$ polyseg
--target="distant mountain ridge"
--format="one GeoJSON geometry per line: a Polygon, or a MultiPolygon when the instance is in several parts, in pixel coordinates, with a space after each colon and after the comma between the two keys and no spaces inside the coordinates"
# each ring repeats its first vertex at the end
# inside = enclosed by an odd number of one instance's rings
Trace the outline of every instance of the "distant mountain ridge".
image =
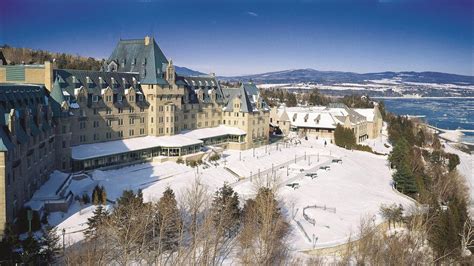
{"type": "Polygon", "coordinates": [[[453,74],[438,72],[416,72],[412,71],[394,72],[363,73],[363,74],[351,72],[333,71],[320,71],[309,68],[304,69],[296,69],[279,71],[256,74],[236,76],[226,77],[218,77],[222,80],[229,81],[251,81],[258,83],[290,83],[311,82],[330,85],[340,83],[363,83],[372,80],[391,80],[395,79],[401,82],[443,83],[444,84],[449,83],[463,85],[474,85],[474,76],[468,76],[453,74]]]}

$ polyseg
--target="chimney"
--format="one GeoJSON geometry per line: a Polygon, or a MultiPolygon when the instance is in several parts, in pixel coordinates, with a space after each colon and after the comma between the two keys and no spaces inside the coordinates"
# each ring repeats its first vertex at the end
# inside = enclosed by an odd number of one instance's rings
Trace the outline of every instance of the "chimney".
{"type": "Polygon", "coordinates": [[[146,46],[150,44],[151,38],[149,36],[145,36],[145,37],[144,41],[146,46]]]}
{"type": "Polygon", "coordinates": [[[44,83],[47,90],[51,92],[52,87],[53,83],[53,72],[54,64],[48,61],[45,61],[44,64],[44,83]]]}

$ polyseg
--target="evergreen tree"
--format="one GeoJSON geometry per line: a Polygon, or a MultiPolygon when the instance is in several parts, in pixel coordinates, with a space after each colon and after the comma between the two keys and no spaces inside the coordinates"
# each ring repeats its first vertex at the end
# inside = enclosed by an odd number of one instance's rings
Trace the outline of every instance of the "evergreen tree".
{"type": "Polygon", "coordinates": [[[159,230],[159,234],[161,245],[161,250],[174,250],[178,246],[180,233],[182,225],[182,221],[173,190],[169,186],[164,192],[157,204],[157,222],[159,230]]]}
{"type": "Polygon", "coordinates": [[[356,146],[356,140],[354,132],[349,128],[346,128],[341,125],[338,124],[334,132],[334,136],[335,144],[338,146],[348,149],[350,149],[356,146]]]}
{"type": "Polygon", "coordinates": [[[40,254],[42,262],[46,262],[46,263],[50,264],[54,263],[57,257],[61,250],[60,243],[60,237],[57,233],[57,232],[56,228],[50,226],[46,226],[46,227],[43,231],[43,236],[41,240],[42,249],[40,254]]]}
{"type": "Polygon", "coordinates": [[[107,194],[105,189],[102,185],[100,188],[100,197],[99,197],[101,204],[106,205],[107,203],[107,194]]]}
{"type": "Polygon", "coordinates": [[[241,211],[239,205],[239,200],[238,195],[228,184],[224,184],[224,186],[222,187],[215,193],[211,209],[214,223],[217,228],[223,228],[224,234],[228,235],[232,235],[236,232],[239,225],[240,219],[240,215],[241,211]]]}
{"type": "Polygon", "coordinates": [[[422,129],[420,129],[417,134],[416,137],[416,145],[420,147],[423,147],[425,143],[425,135],[422,129]]]}
{"type": "Polygon", "coordinates": [[[461,238],[460,233],[463,229],[464,222],[468,219],[467,214],[467,209],[465,201],[453,198],[449,203],[446,209],[438,208],[436,210],[436,216],[429,232],[429,242],[435,253],[436,257],[458,258],[462,251],[461,248],[461,238]]]}
{"type": "Polygon", "coordinates": [[[407,141],[402,137],[397,142],[393,149],[390,153],[388,159],[391,164],[392,168],[399,168],[401,164],[407,163],[409,159],[410,149],[410,148],[407,141]]]}
{"type": "Polygon", "coordinates": [[[327,97],[321,94],[320,93],[318,89],[313,89],[309,95],[308,103],[311,105],[318,106],[325,106],[329,104],[330,103],[330,99],[327,97]]]}
{"type": "Polygon", "coordinates": [[[20,245],[20,241],[18,237],[18,235],[12,228],[9,224],[6,224],[3,238],[0,242],[0,261],[7,262],[13,262],[18,260],[18,253],[14,251],[19,249],[20,245]]]}
{"type": "Polygon", "coordinates": [[[106,209],[101,205],[98,205],[94,211],[92,217],[88,218],[88,222],[87,223],[88,227],[85,231],[84,234],[87,239],[89,239],[94,238],[97,234],[97,229],[105,222],[108,217],[108,213],[106,209]]]}
{"type": "Polygon", "coordinates": [[[293,107],[297,105],[297,101],[296,96],[294,93],[287,93],[287,101],[286,103],[288,107],[293,107]]]}
{"type": "Polygon", "coordinates": [[[408,168],[407,164],[406,163],[402,163],[397,169],[395,173],[394,174],[393,178],[396,183],[396,189],[405,194],[412,195],[416,193],[418,191],[417,188],[414,176],[413,175],[408,168]]]}
{"type": "Polygon", "coordinates": [[[99,192],[100,189],[98,185],[96,185],[93,190],[92,195],[92,203],[95,205],[99,205],[100,201],[99,192]]]}
{"type": "Polygon", "coordinates": [[[21,247],[22,252],[20,254],[20,259],[23,264],[31,265],[35,265],[39,264],[40,260],[39,254],[40,252],[40,244],[32,234],[29,234],[29,235],[25,240],[21,241],[21,247]]]}

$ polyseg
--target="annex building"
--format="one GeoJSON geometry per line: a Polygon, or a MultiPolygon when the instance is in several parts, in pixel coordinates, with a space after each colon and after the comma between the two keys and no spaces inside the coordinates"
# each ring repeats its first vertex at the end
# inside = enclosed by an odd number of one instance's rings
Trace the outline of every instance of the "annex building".
{"type": "Polygon", "coordinates": [[[381,114],[377,106],[373,108],[350,108],[343,104],[334,103],[327,106],[287,107],[284,106],[272,108],[270,118],[270,122],[274,127],[279,127],[283,134],[287,135],[291,132],[296,132],[299,136],[308,137],[325,138],[334,141],[334,132],[337,125],[341,125],[345,127],[353,130],[357,143],[361,142],[367,139],[373,139],[379,137],[381,134],[383,123],[381,114]]]}
{"type": "Polygon", "coordinates": [[[172,60],[167,59],[153,38],[145,37],[144,39],[120,40],[100,71],[91,71],[54,68],[54,63],[46,62],[41,65],[5,65],[6,60],[0,59],[0,232],[6,223],[13,223],[18,211],[31,197],[37,188],[42,185],[53,171],[76,172],[158,159],[164,160],[181,158],[185,160],[200,152],[203,146],[219,146],[231,149],[247,149],[267,144],[269,135],[270,109],[264,101],[255,85],[249,82],[235,88],[225,88],[220,85],[214,74],[203,76],[186,76],[176,73],[172,60]]]}

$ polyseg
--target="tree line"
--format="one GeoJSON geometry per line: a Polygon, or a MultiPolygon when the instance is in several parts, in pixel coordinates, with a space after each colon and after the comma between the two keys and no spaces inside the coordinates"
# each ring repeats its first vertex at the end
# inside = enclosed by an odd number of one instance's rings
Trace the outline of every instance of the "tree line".
{"type": "Polygon", "coordinates": [[[387,118],[388,122],[389,141],[393,144],[393,148],[388,158],[390,166],[394,170],[393,175],[394,186],[399,191],[415,199],[425,207],[422,221],[425,225],[422,232],[426,237],[427,241],[432,249],[434,261],[440,263],[457,263],[465,261],[463,254],[469,250],[473,252],[474,234],[466,237],[466,230],[473,225],[468,215],[467,205],[469,198],[464,178],[457,172],[456,167],[460,162],[459,156],[445,152],[439,138],[422,124],[414,122],[406,117],[389,114],[387,118]]]}
{"type": "Polygon", "coordinates": [[[68,265],[89,264],[108,264],[113,263],[124,264],[137,263],[183,265],[194,264],[214,265],[223,263],[227,260],[237,260],[243,264],[280,264],[286,261],[288,249],[285,242],[289,231],[289,224],[282,212],[280,205],[273,190],[265,187],[260,188],[254,198],[247,199],[241,208],[239,202],[239,195],[226,183],[211,196],[197,180],[192,186],[187,189],[182,198],[178,200],[173,190],[168,187],[158,201],[144,202],[142,193],[125,190],[112,209],[107,209],[100,205],[96,207],[94,214],[88,221],[88,227],[85,233],[85,240],[79,245],[68,248],[61,262],[68,265]]]}
{"type": "Polygon", "coordinates": [[[55,53],[44,50],[38,50],[26,48],[19,48],[11,47],[7,45],[0,46],[0,50],[3,54],[9,65],[30,64],[42,64],[46,61],[55,62],[57,68],[62,69],[71,69],[88,70],[99,71],[103,65],[103,60],[98,60],[92,57],[85,57],[77,55],[73,55],[64,53],[55,53]]]}

